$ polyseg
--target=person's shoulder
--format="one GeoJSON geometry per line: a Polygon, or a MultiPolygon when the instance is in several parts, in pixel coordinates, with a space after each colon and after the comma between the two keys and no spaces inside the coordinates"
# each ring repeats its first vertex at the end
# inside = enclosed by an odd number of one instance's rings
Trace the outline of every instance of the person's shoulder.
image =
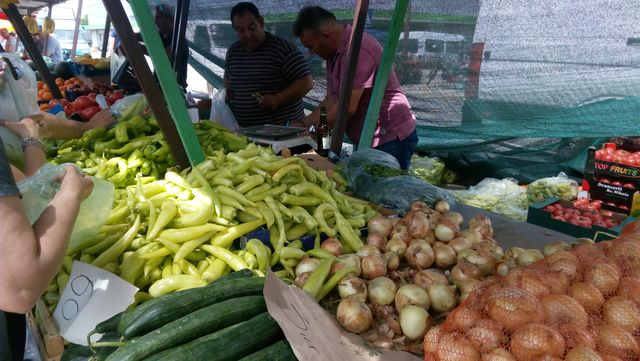
{"type": "Polygon", "coordinates": [[[268,41],[270,41],[273,45],[286,51],[296,51],[298,50],[294,43],[289,40],[277,35],[267,32],[266,31],[268,41]]]}

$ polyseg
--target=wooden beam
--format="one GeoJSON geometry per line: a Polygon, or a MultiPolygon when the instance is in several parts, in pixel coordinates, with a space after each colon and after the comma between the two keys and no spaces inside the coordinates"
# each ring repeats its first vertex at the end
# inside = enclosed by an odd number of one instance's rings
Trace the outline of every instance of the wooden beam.
{"type": "Polygon", "coordinates": [[[336,161],[340,158],[347,118],[346,119],[355,75],[361,43],[369,5],[369,0],[357,0],[355,11],[355,17],[353,23],[348,55],[347,71],[342,73],[337,116],[332,133],[332,139],[329,157],[332,161],[336,161]]]}
{"type": "Polygon", "coordinates": [[[109,43],[110,31],[110,26],[111,24],[110,19],[108,14],[107,13],[105,24],[105,28],[103,34],[103,38],[101,50],[101,57],[104,58],[106,57],[107,48],[109,43]]]}
{"type": "Polygon", "coordinates": [[[179,136],[176,125],[173,121],[165,103],[162,92],[151,71],[146,61],[142,47],[139,43],[126,14],[120,1],[107,0],[103,0],[103,3],[108,12],[113,24],[115,30],[119,34],[126,57],[129,61],[135,73],[142,90],[145,95],[153,113],[156,118],[166,140],[178,165],[186,168],[190,165],[185,149],[179,136]]]}
{"type": "Polygon", "coordinates": [[[78,3],[76,13],[76,17],[74,27],[73,39],[72,43],[72,47],[70,51],[70,60],[73,60],[75,58],[79,33],[79,29],[80,25],[82,12],[83,0],[78,0],[78,3]]]}
{"type": "Polygon", "coordinates": [[[41,78],[49,88],[54,98],[58,99],[62,99],[62,95],[51,74],[42,56],[33,39],[32,35],[28,30],[15,4],[9,4],[9,6],[3,10],[12,24],[30,58],[31,58],[40,74],[41,78]]]}
{"type": "Polygon", "coordinates": [[[395,58],[400,33],[404,25],[404,17],[408,7],[410,0],[396,0],[394,11],[392,15],[387,38],[383,50],[382,58],[377,70],[375,81],[365,120],[358,145],[358,149],[363,149],[371,146],[372,139],[379,116],[382,101],[395,58]]]}

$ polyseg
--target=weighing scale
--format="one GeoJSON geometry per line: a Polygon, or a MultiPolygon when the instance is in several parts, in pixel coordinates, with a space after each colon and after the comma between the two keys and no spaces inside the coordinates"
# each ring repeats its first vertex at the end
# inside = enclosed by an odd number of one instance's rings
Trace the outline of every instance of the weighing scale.
{"type": "Polygon", "coordinates": [[[315,150],[318,144],[309,136],[300,136],[298,135],[306,130],[304,128],[281,126],[266,124],[268,125],[262,125],[250,127],[240,128],[238,132],[244,134],[252,141],[259,144],[271,146],[274,152],[277,153],[286,148],[290,148],[305,144],[309,145],[315,150]]]}

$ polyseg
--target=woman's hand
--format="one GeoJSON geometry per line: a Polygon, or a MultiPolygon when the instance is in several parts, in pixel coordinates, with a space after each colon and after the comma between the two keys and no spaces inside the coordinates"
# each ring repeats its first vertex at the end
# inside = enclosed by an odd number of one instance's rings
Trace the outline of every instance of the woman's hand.
{"type": "Polygon", "coordinates": [[[60,192],[72,192],[76,193],[80,201],[86,199],[92,192],[94,184],[92,179],[82,173],[74,166],[70,164],[66,164],[64,168],[65,173],[61,175],[61,187],[60,192]]]}
{"type": "Polygon", "coordinates": [[[103,109],[95,114],[87,123],[87,124],[90,129],[99,128],[106,128],[115,122],[115,118],[109,109],[103,109]]]}
{"type": "Polygon", "coordinates": [[[34,137],[36,138],[40,138],[40,128],[42,125],[42,121],[37,121],[31,118],[25,118],[18,122],[12,122],[4,120],[0,121],[0,125],[5,127],[22,139],[34,137]]]}

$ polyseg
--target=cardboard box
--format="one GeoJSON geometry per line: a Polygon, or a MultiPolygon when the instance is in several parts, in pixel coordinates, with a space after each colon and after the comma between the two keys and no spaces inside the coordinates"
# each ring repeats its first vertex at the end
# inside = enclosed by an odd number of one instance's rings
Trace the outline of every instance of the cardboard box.
{"type": "Polygon", "coordinates": [[[613,228],[606,228],[598,226],[593,226],[590,228],[585,228],[558,220],[553,218],[550,212],[543,210],[544,207],[552,204],[559,203],[566,208],[573,208],[572,202],[561,200],[556,197],[551,197],[542,202],[537,203],[530,205],[528,209],[527,222],[558,231],[579,238],[587,238],[592,239],[597,242],[615,238],[618,236],[624,225],[636,219],[619,213],[614,213],[611,218],[616,221],[619,225],[613,228]]]}
{"type": "MultiPolygon", "coordinates": [[[[585,173],[585,179],[588,183],[589,187],[589,193],[592,200],[603,200],[603,209],[608,209],[618,213],[630,215],[636,217],[640,215],[640,192],[635,188],[631,188],[623,186],[614,185],[609,182],[602,182],[600,177],[592,173],[585,173]],[[624,204],[623,208],[619,207],[624,204]]],[[[607,176],[608,180],[618,180],[618,178],[607,176]]]]}
{"type": "Polygon", "coordinates": [[[616,177],[625,182],[634,182],[638,187],[640,184],[640,168],[615,162],[610,162],[595,159],[595,153],[596,149],[591,146],[588,150],[587,162],[585,168],[585,173],[592,173],[598,175],[616,177]]]}

